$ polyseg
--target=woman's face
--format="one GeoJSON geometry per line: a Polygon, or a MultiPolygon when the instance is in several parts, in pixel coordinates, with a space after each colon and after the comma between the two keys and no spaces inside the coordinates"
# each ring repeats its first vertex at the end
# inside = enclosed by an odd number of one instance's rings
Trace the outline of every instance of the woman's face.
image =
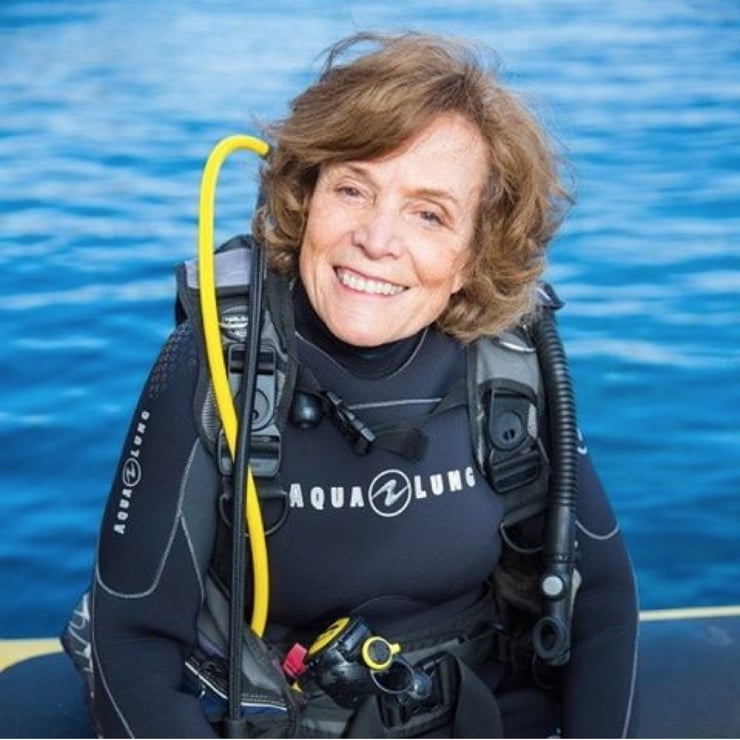
{"type": "Polygon", "coordinates": [[[313,308],[336,337],[355,346],[375,346],[413,335],[439,317],[451,298],[464,284],[480,196],[486,179],[487,161],[485,145],[476,127],[458,114],[443,114],[401,149],[382,159],[326,165],[322,168],[309,207],[307,223],[300,253],[300,274],[313,308]]]}

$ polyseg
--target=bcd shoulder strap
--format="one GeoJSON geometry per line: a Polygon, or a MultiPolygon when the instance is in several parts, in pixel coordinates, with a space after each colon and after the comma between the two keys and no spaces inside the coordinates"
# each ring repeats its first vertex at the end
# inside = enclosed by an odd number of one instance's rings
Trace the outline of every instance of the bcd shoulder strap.
{"type": "MultiPolygon", "coordinates": [[[[259,495],[264,498],[276,497],[283,499],[283,517],[288,514],[285,494],[279,481],[283,430],[286,425],[294,390],[298,365],[294,347],[295,336],[290,293],[284,279],[268,272],[265,283],[267,310],[263,311],[249,463],[257,480],[259,495]]],[[[200,350],[199,375],[193,401],[193,411],[202,440],[216,462],[221,475],[222,489],[219,499],[219,519],[210,569],[211,576],[223,591],[227,593],[231,563],[231,530],[233,498],[233,464],[216,407],[207,361],[200,303],[197,259],[180,264],[177,269],[177,297],[175,316],[177,321],[190,320],[200,350]]],[[[236,404],[241,391],[245,357],[245,343],[249,318],[248,304],[252,241],[250,237],[238,236],[220,246],[213,257],[221,339],[230,388],[236,404]]]]}
{"type": "MultiPolygon", "coordinates": [[[[272,480],[277,476],[280,464],[281,431],[287,422],[297,373],[292,312],[289,293],[284,278],[268,272],[266,280],[266,298],[268,305],[263,318],[254,406],[255,416],[252,422],[251,464],[256,478],[272,480]]],[[[248,321],[248,294],[251,281],[250,270],[251,237],[239,236],[230,240],[218,249],[214,257],[214,267],[223,351],[232,394],[236,397],[240,391],[248,321]]],[[[218,461],[222,473],[230,475],[228,454],[223,445],[220,422],[217,415],[205,355],[205,344],[202,328],[197,261],[191,260],[180,265],[177,270],[177,299],[175,313],[177,322],[190,318],[201,352],[200,373],[194,401],[194,412],[204,441],[218,461]]]]}
{"type": "Polygon", "coordinates": [[[504,502],[503,526],[511,525],[544,511],[546,504],[549,463],[543,438],[545,427],[545,392],[536,351],[523,329],[507,331],[496,337],[484,337],[472,343],[468,350],[467,389],[471,435],[476,462],[492,487],[504,502]]]}

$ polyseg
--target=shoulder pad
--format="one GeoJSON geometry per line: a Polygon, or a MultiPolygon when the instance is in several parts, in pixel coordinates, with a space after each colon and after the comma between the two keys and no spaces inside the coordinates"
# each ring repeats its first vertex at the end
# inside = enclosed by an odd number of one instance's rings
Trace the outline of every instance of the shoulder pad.
{"type": "MultiPolygon", "coordinates": [[[[251,283],[251,260],[249,256],[252,248],[252,239],[247,236],[238,236],[228,241],[217,249],[214,255],[215,280],[217,289],[227,291],[231,289],[244,288],[251,283]]],[[[194,258],[183,263],[184,269],[185,286],[192,290],[198,290],[199,286],[198,269],[198,259],[194,258]]]]}
{"type": "Polygon", "coordinates": [[[517,330],[506,330],[494,337],[484,337],[476,341],[487,342],[495,344],[504,349],[519,353],[532,354],[537,351],[530,339],[523,331],[517,330]]]}
{"type": "Polygon", "coordinates": [[[501,496],[504,506],[503,524],[511,525],[545,509],[549,463],[541,440],[544,408],[542,379],[536,350],[524,332],[511,329],[494,338],[485,337],[475,341],[468,347],[467,392],[473,449],[477,464],[496,493],[501,496]]]}
{"type": "MultiPolygon", "coordinates": [[[[252,463],[256,477],[273,479],[277,472],[275,465],[279,463],[281,431],[287,421],[294,390],[297,367],[290,289],[284,279],[268,270],[265,279],[265,301],[260,328],[260,368],[257,375],[257,392],[262,400],[263,414],[253,423],[266,452],[253,443],[252,463]]],[[[251,236],[242,235],[231,239],[219,247],[214,254],[214,274],[217,297],[219,329],[232,393],[236,393],[241,385],[243,370],[243,348],[250,319],[248,297],[252,280],[252,259],[256,244],[251,236]]],[[[220,424],[214,406],[202,326],[203,320],[200,304],[198,260],[193,259],[179,264],[177,268],[177,298],[175,312],[177,322],[189,319],[197,337],[200,356],[200,374],[194,406],[196,422],[208,449],[215,455],[220,424]]]]}

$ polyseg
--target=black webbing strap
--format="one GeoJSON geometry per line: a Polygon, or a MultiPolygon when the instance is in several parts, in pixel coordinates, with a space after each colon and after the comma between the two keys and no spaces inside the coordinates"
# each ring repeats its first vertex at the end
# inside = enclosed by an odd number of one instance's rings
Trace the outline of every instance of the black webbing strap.
{"type": "Polygon", "coordinates": [[[467,404],[464,381],[456,382],[450,390],[438,403],[433,410],[413,422],[385,425],[372,429],[336,394],[321,387],[310,369],[300,366],[298,373],[296,392],[314,398],[324,414],[339,428],[352,444],[355,452],[364,456],[373,446],[392,452],[412,461],[418,461],[422,459],[427,447],[427,436],[423,426],[433,417],[457,407],[467,404]]]}
{"type": "Polygon", "coordinates": [[[455,712],[453,730],[453,737],[462,738],[486,738],[503,737],[503,725],[499,707],[490,687],[486,684],[463,662],[455,658],[456,664],[460,673],[457,704],[455,712]]]}

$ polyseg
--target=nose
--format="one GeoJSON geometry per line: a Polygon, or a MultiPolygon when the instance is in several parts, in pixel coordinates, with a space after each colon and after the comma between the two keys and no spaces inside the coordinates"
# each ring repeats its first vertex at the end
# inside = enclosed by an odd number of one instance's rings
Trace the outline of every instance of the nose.
{"type": "Polygon", "coordinates": [[[403,241],[401,229],[401,220],[388,207],[375,207],[357,227],[353,233],[353,243],[364,250],[369,256],[377,259],[386,256],[399,256],[401,252],[403,241]]]}

